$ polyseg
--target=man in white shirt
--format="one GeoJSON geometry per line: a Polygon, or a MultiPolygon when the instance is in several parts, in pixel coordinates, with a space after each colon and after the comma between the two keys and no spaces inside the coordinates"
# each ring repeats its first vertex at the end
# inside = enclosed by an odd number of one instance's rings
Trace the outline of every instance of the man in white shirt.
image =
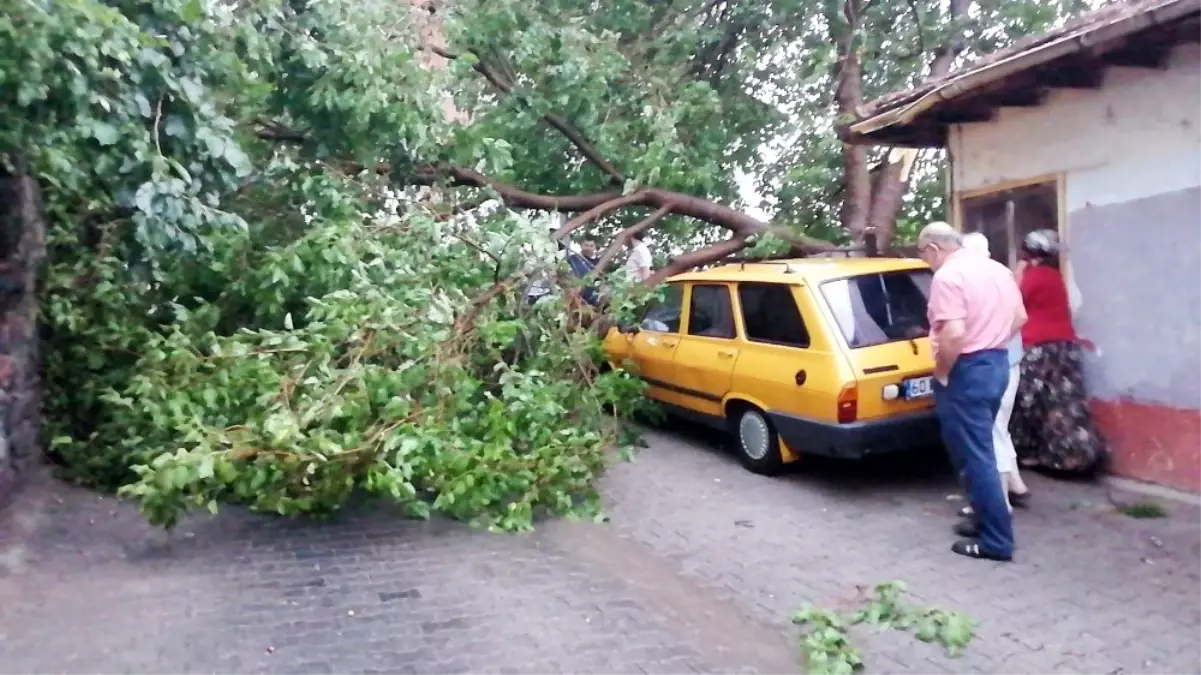
{"type": "Polygon", "coordinates": [[[651,253],[641,234],[634,234],[627,241],[630,251],[625,266],[627,278],[631,283],[640,283],[651,276],[653,262],[651,253]]]}

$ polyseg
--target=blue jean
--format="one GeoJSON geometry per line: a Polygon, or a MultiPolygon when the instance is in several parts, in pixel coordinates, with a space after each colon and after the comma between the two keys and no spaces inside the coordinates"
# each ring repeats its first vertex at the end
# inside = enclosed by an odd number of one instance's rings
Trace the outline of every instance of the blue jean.
{"type": "Polygon", "coordinates": [[[1002,556],[1012,556],[1014,549],[1012,520],[998,472],[993,445],[992,429],[1009,379],[1007,352],[1003,349],[980,351],[961,355],[953,365],[946,387],[935,383],[935,407],[941,425],[943,441],[957,472],[965,479],[970,504],[975,512],[981,548],[1002,556]]]}

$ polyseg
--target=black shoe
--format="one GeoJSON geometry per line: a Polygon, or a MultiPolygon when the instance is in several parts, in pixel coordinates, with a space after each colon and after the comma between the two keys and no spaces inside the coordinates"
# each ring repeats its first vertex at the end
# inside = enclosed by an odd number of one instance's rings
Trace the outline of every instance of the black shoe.
{"type": "Polygon", "coordinates": [[[1012,560],[1012,555],[1007,556],[998,554],[987,550],[982,547],[977,539],[971,538],[968,538],[954,542],[951,549],[954,553],[972,558],[997,561],[1008,562],[1012,560]]]}
{"type": "Polygon", "coordinates": [[[1020,493],[1010,491],[1008,494],[1010,504],[1015,508],[1027,508],[1031,493],[1028,489],[1027,491],[1020,493]]]}

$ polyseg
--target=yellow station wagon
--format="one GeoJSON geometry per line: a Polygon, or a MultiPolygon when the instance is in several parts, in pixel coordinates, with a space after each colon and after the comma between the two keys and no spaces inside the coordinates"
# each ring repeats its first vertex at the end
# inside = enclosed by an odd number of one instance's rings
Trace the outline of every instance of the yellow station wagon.
{"type": "Polygon", "coordinates": [[[647,309],[638,327],[624,332],[612,328],[605,339],[605,351],[613,367],[632,367],[649,385],[648,394],[674,413],[733,433],[741,461],[752,471],[769,474],[806,453],[852,458],[937,444],[939,429],[934,415],[931,377],[933,369],[926,311],[932,273],[920,260],[888,258],[808,258],[796,260],[731,264],[668,278],[665,299],[647,309]]]}

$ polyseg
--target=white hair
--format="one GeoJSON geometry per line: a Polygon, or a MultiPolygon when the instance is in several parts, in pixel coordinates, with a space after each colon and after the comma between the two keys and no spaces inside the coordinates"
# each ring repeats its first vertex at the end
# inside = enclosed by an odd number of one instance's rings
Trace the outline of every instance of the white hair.
{"type": "Polygon", "coordinates": [[[981,254],[987,257],[991,256],[989,242],[987,238],[984,234],[977,232],[973,232],[963,236],[962,244],[964,248],[970,251],[981,254]]]}
{"type": "Polygon", "coordinates": [[[918,238],[919,246],[934,244],[945,249],[956,249],[964,245],[963,236],[948,223],[941,221],[936,221],[928,224],[921,231],[918,238]]]}

